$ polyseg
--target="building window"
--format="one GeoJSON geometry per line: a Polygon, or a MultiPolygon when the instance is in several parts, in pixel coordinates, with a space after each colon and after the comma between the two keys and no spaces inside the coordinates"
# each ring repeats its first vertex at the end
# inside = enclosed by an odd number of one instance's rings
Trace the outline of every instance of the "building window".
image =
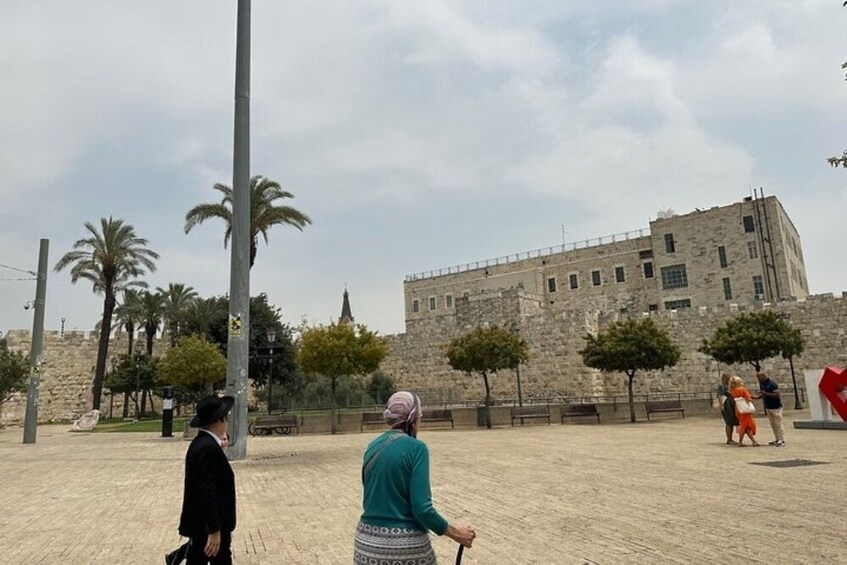
{"type": "Polygon", "coordinates": [[[723,278],[722,280],[725,299],[728,300],[732,299],[732,294],[731,287],[730,278],[723,278]]]}
{"type": "Polygon", "coordinates": [[[574,273],[569,275],[569,285],[571,289],[579,289],[578,274],[574,273]]]}
{"type": "Polygon", "coordinates": [[[756,299],[764,299],[764,290],[763,277],[759,275],[753,277],[753,284],[754,294],[756,299]]]}
{"type": "Polygon", "coordinates": [[[720,266],[722,268],[727,268],[728,264],[727,259],[725,246],[718,246],[718,254],[720,266]]]}
{"type": "Polygon", "coordinates": [[[624,267],[620,266],[616,267],[615,268],[615,279],[617,283],[620,283],[625,282],[625,274],[624,267]]]}
{"type": "Polygon", "coordinates": [[[556,279],[555,277],[551,277],[547,279],[547,288],[548,292],[553,293],[557,291],[557,286],[556,279]]]}
{"type": "Polygon", "coordinates": [[[750,259],[758,259],[758,249],[756,241],[748,241],[747,244],[748,255],[750,259]]]}
{"type": "Polygon", "coordinates": [[[650,312],[654,312],[658,311],[659,307],[658,304],[652,304],[648,305],[648,311],[650,312]]]}
{"type": "Polygon", "coordinates": [[[453,295],[451,294],[446,294],[445,297],[445,304],[446,308],[452,308],[453,306],[453,295]]]}
{"type": "Polygon", "coordinates": [[[412,310],[415,314],[416,313],[420,312],[420,304],[418,299],[414,299],[412,305],[412,310]]]}
{"type": "Polygon", "coordinates": [[[668,253],[675,253],[675,243],[674,239],[673,234],[665,234],[664,236],[666,251],[668,253]]]}
{"type": "Polygon", "coordinates": [[[600,286],[601,284],[601,273],[599,270],[595,270],[591,272],[591,274],[592,282],[593,286],[600,286]]]}
{"type": "Polygon", "coordinates": [[[435,296],[431,296],[430,298],[429,296],[429,310],[432,311],[436,309],[437,303],[437,299],[435,296]]]}
{"type": "Polygon", "coordinates": [[[643,263],[643,271],[644,277],[645,279],[652,278],[654,277],[654,273],[653,264],[652,262],[647,262],[643,263]]]}
{"type": "Polygon", "coordinates": [[[639,259],[643,260],[644,259],[648,259],[653,258],[653,251],[651,250],[641,250],[643,251],[639,251],[639,259]]]}
{"type": "Polygon", "coordinates": [[[690,299],[682,299],[678,300],[667,301],[664,303],[666,310],[673,310],[685,308],[691,308],[691,303],[690,299]]]}
{"type": "Polygon", "coordinates": [[[753,218],[752,214],[748,216],[744,216],[743,219],[744,233],[750,233],[755,231],[755,227],[753,218]]]}
{"type": "Polygon", "coordinates": [[[683,288],[688,287],[687,273],[685,264],[679,264],[661,268],[661,274],[663,289],[667,290],[670,289],[683,288]]]}

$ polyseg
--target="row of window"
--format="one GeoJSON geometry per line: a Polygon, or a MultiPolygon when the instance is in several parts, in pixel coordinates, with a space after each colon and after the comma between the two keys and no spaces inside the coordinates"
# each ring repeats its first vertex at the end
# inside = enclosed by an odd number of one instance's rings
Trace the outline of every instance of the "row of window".
{"type": "MultiPolygon", "coordinates": [[[[444,306],[449,309],[454,307],[454,302],[452,294],[444,294],[444,306]]],[[[428,299],[428,306],[430,311],[437,310],[437,296],[429,296],[428,299]]],[[[412,312],[417,313],[421,311],[421,307],[419,299],[414,299],[412,303],[412,312]]]]}
{"type": "MultiPolygon", "coordinates": [[[[614,268],[614,278],[616,283],[621,283],[626,282],[626,275],[624,266],[618,266],[614,268]]],[[[568,278],[569,288],[576,291],[580,286],[578,273],[569,273],[568,278]]],[[[592,286],[602,286],[602,281],[601,270],[592,270],[590,274],[592,286]]],[[[557,292],[558,288],[558,283],[556,277],[547,277],[547,292],[552,293],[557,292]]],[[[644,262],[642,265],[644,278],[653,278],[654,275],[652,262],[644,262]]]]}

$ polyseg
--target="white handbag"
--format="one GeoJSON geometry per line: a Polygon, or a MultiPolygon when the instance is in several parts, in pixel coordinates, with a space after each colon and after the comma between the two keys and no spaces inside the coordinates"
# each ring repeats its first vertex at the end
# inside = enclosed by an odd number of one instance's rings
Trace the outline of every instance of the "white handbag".
{"type": "Polygon", "coordinates": [[[752,402],[748,401],[742,397],[737,397],[735,400],[737,411],[742,414],[751,414],[756,412],[756,407],[752,402]]]}

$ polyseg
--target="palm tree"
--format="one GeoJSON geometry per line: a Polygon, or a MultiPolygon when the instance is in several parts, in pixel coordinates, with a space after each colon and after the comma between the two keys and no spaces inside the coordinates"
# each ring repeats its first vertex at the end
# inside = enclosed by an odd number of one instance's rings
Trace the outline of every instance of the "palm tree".
{"type": "Polygon", "coordinates": [[[223,323],[225,327],[228,313],[228,302],[225,298],[219,297],[212,297],[210,298],[200,298],[191,303],[187,308],[184,315],[183,322],[179,330],[181,335],[192,334],[199,335],[210,341],[214,341],[212,334],[212,329],[216,324],[223,323]]]}
{"type": "Polygon", "coordinates": [[[198,293],[191,287],[181,283],[169,283],[168,288],[164,289],[160,287],[157,288],[158,293],[164,297],[164,315],[170,339],[170,346],[175,346],[180,324],[183,320],[187,309],[192,303],[198,299],[198,293]]]}
{"type": "MultiPolygon", "coordinates": [[[[250,268],[254,265],[256,255],[259,233],[268,244],[267,232],[273,226],[279,224],[288,224],[302,231],[305,226],[311,223],[311,218],[292,207],[275,205],[274,201],[279,199],[294,198],[293,194],[282,189],[279,183],[261,175],[251,177],[250,185],[251,199],[250,222],[250,268]]],[[[230,187],[217,182],[213,187],[224,195],[220,203],[200,204],[191,209],[186,215],[185,234],[189,233],[192,228],[210,218],[221,218],[227,225],[223,242],[226,248],[232,232],[232,210],[233,192],[230,187]]]]}
{"type": "Polygon", "coordinates": [[[92,384],[93,408],[99,410],[112,324],[112,318],[116,303],[116,292],[127,289],[148,271],[155,271],[154,260],[158,258],[158,254],[147,248],[148,240],[136,236],[134,227],[121,220],[110,217],[101,219],[100,229],[90,222],[85,222],[85,227],[91,236],[74,242],[73,250],[64,255],[54,267],[57,272],[71,266],[70,274],[72,284],[83,278],[91,282],[95,293],[104,293],[104,302],[94,379],[92,384]]]}
{"type": "Polygon", "coordinates": [[[140,296],[137,290],[127,288],[124,290],[122,302],[116,305],[113,315],[117,323],[114,327],[122,327],[128,332],[128,346],[127,355],[131,357],[133,350],[135,331],[141,322],[143,315],[143,311],[140,300],[140,296]]]}

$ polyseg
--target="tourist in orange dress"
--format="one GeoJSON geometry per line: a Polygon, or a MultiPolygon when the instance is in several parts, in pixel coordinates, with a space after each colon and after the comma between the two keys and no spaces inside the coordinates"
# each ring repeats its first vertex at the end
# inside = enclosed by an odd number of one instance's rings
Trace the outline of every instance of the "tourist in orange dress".
{"type": "MultiPolygon", "coordinates": [[[[759,446],[754,437],[757,432],[756,422],[752,413],[740,413],[736,407],[736,413],[739,424],[739,447],[744,447],[745,445],[743,441],[745,436],[749,437],[753,446],[759,446]]],[[[751,395],[744,385],[742,379],[737,376],[733,376],[730,380],[730,393],[733,399],[742,398],[752,403],[751,395]]]]}

